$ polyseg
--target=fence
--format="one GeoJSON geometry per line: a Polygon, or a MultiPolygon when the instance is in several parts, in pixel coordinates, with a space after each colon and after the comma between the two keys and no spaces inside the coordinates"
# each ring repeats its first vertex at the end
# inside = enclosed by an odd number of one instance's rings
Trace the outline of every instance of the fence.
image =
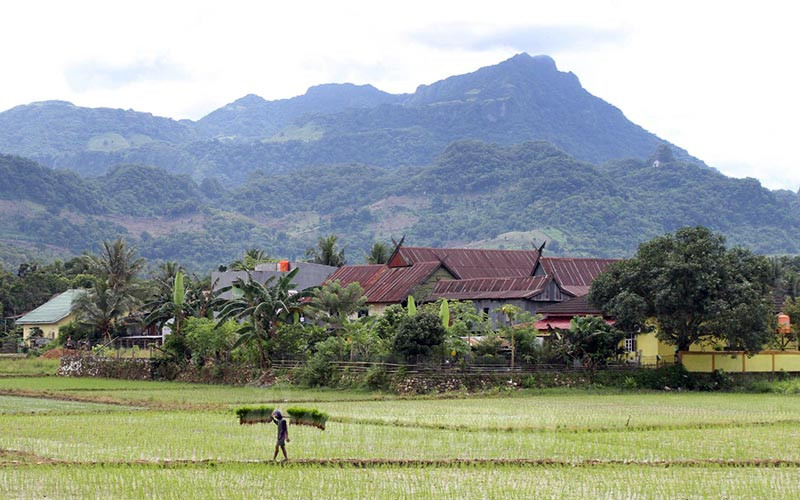
{"type": "Polygon", "coordinates": [[[760,372],[800,372],[800,351],[762,351],[751,355],[742,351],[727,351],[701,352],[683,351],[680,353],[682,365],[690,372],[712,372],[718,370],[729,372],[749,373],[760,372]]]}

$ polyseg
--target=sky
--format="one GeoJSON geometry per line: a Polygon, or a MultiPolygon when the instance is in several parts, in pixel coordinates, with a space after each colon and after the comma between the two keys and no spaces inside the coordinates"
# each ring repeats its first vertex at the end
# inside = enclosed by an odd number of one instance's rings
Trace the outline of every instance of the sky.
{"type": "Polygon", "coordinates": [[[179,119],[196,119],[249,93],[271,100],[301,95],[311,85],[335,82],[368,83],[393,94],[413,92],[417,86],[492,65],[521,52],[551,55],[560,70],[573,72],[589,92],[620,108],[629,119],[732,177],[757,177],[768,188],[799,190],[800,164],[794,157],[795,122],[800,114],[800,65],[796,64],[800,38],[797,10],[790,1],[568,1],[416,1],[391,2],[338,0],[293,2],[221,0],[24,1],[0,5],[0,111],[31,102],[60,98],[80,106],[131,109],[179,119]]]}

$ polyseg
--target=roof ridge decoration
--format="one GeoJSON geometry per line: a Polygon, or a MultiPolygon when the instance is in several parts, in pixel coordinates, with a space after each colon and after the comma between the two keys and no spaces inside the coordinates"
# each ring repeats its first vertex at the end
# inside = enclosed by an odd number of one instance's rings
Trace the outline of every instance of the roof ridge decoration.
{"type": "Polygon", "coordinates": [[[395,242],[393,238],[392,239],[393,243],[395,243],[395,247],[393,251],[387,260],[385,265],[388,267],[402,267],[410,265],[398,254],[404,242],[405,238],[405,233],[401,238],[399,242],[395,242]],[[392,262],[397,255],[403,261],[403,265],[391,266],[392,262]]]}

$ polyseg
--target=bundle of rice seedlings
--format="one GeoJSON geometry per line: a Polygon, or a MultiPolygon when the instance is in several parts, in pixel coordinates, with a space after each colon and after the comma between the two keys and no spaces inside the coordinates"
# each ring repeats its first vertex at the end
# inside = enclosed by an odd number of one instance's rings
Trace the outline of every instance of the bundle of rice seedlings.
{"type": "Polygon", "coordinates": [[[325,430],[325,426],[329,416],[327,413],[313,409],[293,407],[294,408],[288,408],[286,411],[291,418],[291,423],[294,425],[304,425],[316,427],[321,430],[325,430]]]}
{"type": "Polygon", "coordinates": [[[272,413],[275,408],[264,406],[257,407],[242,407],[236,410],[236,414],[241,424],[269,423],[272,422],[272,413]]]}

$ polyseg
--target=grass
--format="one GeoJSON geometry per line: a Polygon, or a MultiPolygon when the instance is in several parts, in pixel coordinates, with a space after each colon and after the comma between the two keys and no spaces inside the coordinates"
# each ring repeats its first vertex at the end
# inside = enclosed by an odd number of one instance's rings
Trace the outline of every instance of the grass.
{"type": "Polygon", "coordinates": [[[41,398],[31,398],[12,396],[4,396],[0,395],[0,414],[32,414],[55,413],[61,415],[72,413],[93,413],[105,411],[119,411],[124,410],[118,406],[93,403],[63,401],[41,398]]]}
{"type": "Polygon", "coordinates": [[[33,394],[40,397],[0,396],[0,498],[63,497],[168,498],[250,498],[256,490],[261,497],[313,498],[531,498],[601,498],[786,498],[798,495],[795,486],[800,460],[800,398],[785,394],[627,393],[572,391],[513,392],[508,396],[459,397],[452,399],[396,399],[377,393],[246,387],[239,388],[178,383],[47,377],[0,377],[0,391],[33,394]],[[313,408],[329,415],[325,432],[290,423],[289,457],[298,462],[281,467],[265,465],[272,457],[276,429],[265,425],[240,425],[233,405],[273,406],[290,414],[291,408],[313,400],[313,408]],[[65,401],[51,398],[88,397],[88,402],[65,401]],[[94,404],[102,400],[126,404],[94,404]]]}
{"type": "Polygon", "coordinates": [[[55,375],[58,369],[60,361],[59,359],[28,358],[22,357],[0,356],[0,377],[17,376],[46,376],[55,375]]]}
{"type": "MultiPolygon", "coordinates": [[[[391,459],[419,460],[468,459],[509,459],[574,461],[601,460],[663,461],[668,460],[800,460],[800,426],[794,423],[744,427],[632,431],[524,432],[470,432],[408,428],[382,425],[345,424],[329,422],[324,433],[309,427],[290,425],[291,453],[296,457],[319,459],[391,459]]],[[[233,412],[165,411],[118,412],[87,415],[0,415],[0,449],[23,450],[41,456],[70,461],[167,460],[268,460],[271,456],[275,429],[262,425],[240,425],[233,412]]]]}
{"type": "Polygon", "coordinates": [[[696,467],[657,467],[630,465],[583,467],[542,466],[533,468],[517,466],[482,467],[465,466],[443,467],[399,467],[393,466],[366,468],[291,465],[266,467],[260,464],[222,464],[218,465],[164,467],[135,465],[85,466],[42,465],[23,466],[6,469],[0,477],[0,492],[6,498],[161,498],[165,499],[214,498],[240,499],[253,498],[255,491],[262,498],[362,498],[381,499],[414,498],[427,499],[476,498],[509,499],[546,498],[626,498],[649,499],[678,498],[796,498],[797,468],[783,467],[742,469],[718,466],[696,467]]]}
{"type": "Polygon", "coordinates": [[[473,398],[449,400],[445,402],[437,400],[370,401],[354,405],[350,403],[319,403],[319,407],[332,415],[334,420],[364,423],[376,423],[462,430],[580,430],[694,427],[789,421],[800,422],[800,398],[761,394],[685,393],[584,394],[579,391],[566,392],[558,391],[511,398],[473,398]]]}
{"type": "Polygon", "coordinates": [[[302,389],[292,386],[276,386],[268,388],[252,387],[236,387],[175,382],[138,381],[90,378],[73,378],[19,377],[17,378],[0,378],[0,392],[11,393],[48,395],[54,397],[90,399],[100,402],[115,401],[125,403],[146,405],[212,407],[226,408],[233,405],[266,403],[336,401],[368,400],[394,398],[394,396],[377,392],[357,391],[339,391],[328,389],[302,389]]]}

